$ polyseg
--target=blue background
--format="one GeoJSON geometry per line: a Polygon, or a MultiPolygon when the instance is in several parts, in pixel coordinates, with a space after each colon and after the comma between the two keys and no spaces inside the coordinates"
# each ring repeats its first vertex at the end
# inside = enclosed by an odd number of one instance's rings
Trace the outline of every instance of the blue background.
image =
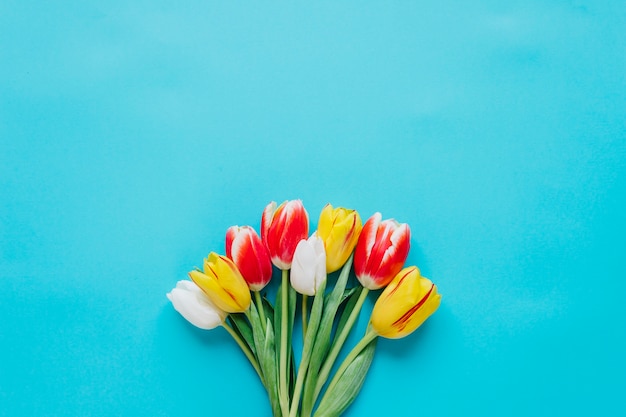
{"type": "Polygon", "coordinates": [[[230,224],[259,225],[262,208],[270,201],[301,198],[310,214],[312,229],[325,202],[356,208],[365,219],[376,211],[410,224],[413,232],[409,260],[435,281],[444,295],[442,307],[422,328],[406,339],[381,342],[361,395],[346,415],[539,416],[626,415],[626,317],[624,260],[626,253],[626,3],[554,0],[453,2],[318,2],[314,4],[221,2],[26,2],[3,0],[0,13],[0,416],[116,416],[270,415],[265,395],[251,368],[223,329],[206,332],[191,327],[173,309],[164,295],[212,250],[223,251],[223,234],[230,224]]]}

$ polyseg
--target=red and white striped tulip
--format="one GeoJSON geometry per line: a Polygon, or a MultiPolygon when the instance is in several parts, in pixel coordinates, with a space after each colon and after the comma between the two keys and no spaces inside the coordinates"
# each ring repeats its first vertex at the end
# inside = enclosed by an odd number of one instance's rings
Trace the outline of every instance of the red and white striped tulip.
{"type": "Polygon", "coordinates": [[[259,291],[265,287],[271,279],[272,275],[272,264],[267,249],[259,236],[253,228],[249,226],[231,226],[226,233],[226,256],[233,261],[248,284],[252,291],[259,291]]]}
{"type": "Polygon", "coordinates": [[[308,236],[308,215],[301,201],[299,200],[284,201],[279,207],[275,202],[271,202],[265,209],[262,216],[261,227],[261,237],[267,248],[272,262],[275,266],[282,270],[290,269],[293,257],[297,244],[308,236]]]}
{"type": "Polygon", "coordinates": [[[382,215],[377,212],[365,223],[356,246],[354,257],[354,263],[355,273],[361,284],[366,288],[373,290],[386,286],[401,270],[408,255],[410,244],[410,230],[408,224],[401,224],[393,219],[382,220],[382,215]]]}

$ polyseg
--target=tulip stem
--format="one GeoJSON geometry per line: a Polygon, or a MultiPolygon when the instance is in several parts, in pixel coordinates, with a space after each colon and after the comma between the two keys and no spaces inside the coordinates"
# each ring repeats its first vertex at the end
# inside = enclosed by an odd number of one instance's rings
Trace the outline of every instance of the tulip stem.
{"type": "Polygon", "coordinates": [[[335,386],[347,368],[368,344],[374,340],[378,335],[372,329],[368,329],[366,333],[363,337],[352,350],[344,360],[338,369],[330,383],[328,387],[324,396],[328,395],[332,390],[335,386]]]}
{"type": "Polygon", "coordinates": [[[266,324],[266,317],[264,311],[264,307],[261,295],[260,296],[260,291],[254,291],[257,308],[263,328],[265,328],[266,324]]]}
{"type": "Polygon", "coordinates": [[[242,350],[261,379],[261,381],[264,381],[263,376],[261,372],[257,361],[247,345],[235,331],[225,322],[223,322],[222,325],[238,344],[242,350]]]}
{"type": "Polygon", "coordinates": [[[306,338],[307,326],[308,325],[307,318],[307,313],[308,295],[304,294],[302,296],[302,323],[303,339],[306,338]]]}
{"type": "Polygon", "coordinates": [[[361,292],[357,301],[340,334],[336,336],[333,346],[325,362],[320,371],[314,393],[314,402],[318,396],[323,386],[327,380],[338,355],[346,340],[360,312],[369,291],[367,288],[361,287],[361,292]]]}
{"type": "Polygon", "coordinates": [[[289,295],[288,291],[289,285],[288,270],[282,270],[282,284],[281,289],[282,293],[281,300],[282,305],[281,312],[281,329],[280,352],[279,374],[280,378],[279,382],[280,392],[280,400],[283,416],[288,416],[289,412],[288,384],[287,377],[287,367],[288,317],[289,303],[288,305],[289,295]]]}
{"type": "Polygon", "coordinates": [[[303,347],[301,360],[298,369],[292,400],[289,417],[296,417],[297,415],[303,386],[310,362],[312,352],[318,327],[320,323],[324,302],[325,282],[323,282],[315,295],[311,312],[309,329],[303,341],[303,347]]]}

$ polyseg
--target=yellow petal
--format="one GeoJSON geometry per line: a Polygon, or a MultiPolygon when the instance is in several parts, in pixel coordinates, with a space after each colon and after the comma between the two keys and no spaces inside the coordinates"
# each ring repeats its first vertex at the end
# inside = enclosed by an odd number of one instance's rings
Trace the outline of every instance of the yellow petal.
{"type": "Polygon", "coordinates": [[[360,217],[356,211],[348,209],[342,207],[334,208],[328,203],[322,210],[318,224],[318,235],[324,242],[327,255],[327,272],[333,272],[339,269],[347,260],[356,245],[360,233],[362,229],[362,223],[360,217]]]}
{"type": "Polygon", "coordinates": [[[439,306],[441,297],[437,292],[437,287],[429,280],[421,276],[419,270],[414,266],[403,269],[384,290],[375,305],[372,313],[371,324],[375,331],[380,335],[387,338],[398,338],[406,336],[419,327],[439,306]]]}

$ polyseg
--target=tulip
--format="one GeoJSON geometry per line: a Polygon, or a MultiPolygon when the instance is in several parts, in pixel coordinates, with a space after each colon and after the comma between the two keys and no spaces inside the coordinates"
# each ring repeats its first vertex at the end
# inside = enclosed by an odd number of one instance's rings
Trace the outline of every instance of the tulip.
{"type": "Polygon", "coordinates": [[[261,227],[261,235],[270,255],[273,264],[282,270],[288,270],[291,266],[294,252],[297,245],[302,239],[306,239],[308,235],[308,215],[300,200],[286,201],[277,207],[276,202],[271,202],[265,209],[262,216],[261,227]]]}
{"type": "Polygon", "coordinates": [[[298,292],[302,294],[311,296],[315,295],[320,287],[326,281],[326,255],[322,239],[314,233],[309,239],[300,241],[296,247],[292,263],[290,278],[292,287],[298,292]]]}
{"type": "Polygon", "coordinates": [[[257,292],[263,289],[270,282],[272,275],[272,264],[268,252],[261,239],[253,228],[249,226],[231,226],[226,233],[226,257],[231,258],[248,284],[251,290],[257,292]]]}
{"type": "Polygon", "coordinates": [[[356,211],[340,207],[334,208],[328,203],[323,209],[320,215],[317,233],[324,242],[325,249],[327,254],[326,259],[326,269],[328,273],[334,272],[341,268],[345,263],[355,247],[362,229],[362,222],[360,216],[356,211]]]}
{"type": "Polygon", "coordinates": [[[176,285],[176,287],[167,294],[167,298],[171,301],[175,309],[188,321],[195,326],[202,329],[209,330],[221,325],[225,320],[227,313],[217,308],[198,286],[194,282],[186,280],[181,280],[176,285]]]}
{"type": "Polygon", "coordinates": [[[204,265],[203,272],[196,270],[190,272],[189,276],[204,292],[217,307],[224,311],[229,313],[244,312],[249,308],[251,301],[250,291],[246,282],[232,260],[224,256],[211,252],[205,260],[204,265]]]}
{"type": "Polygon", "coordinates": [[[355,273],[361,284],[366,288],[373,290],[381,288],[387,285],[402,268],[408,255],[410,244],[410,230],[408,224],[401,224],[392,219],[381,221],[381,213],[376,213],[365,223],[356,246],[354,257],[355,273]]]}
{"type": "Polygon", "coordinates": [[[386,338],[401,338],[407,336],[420,326],[426,319],[436,311],[440,304],[441,296],[437,291],[437,287],[429,279],[422,277],[417,267],[413,266],[404,269],[398,273],[381,294],[372,311],[371,320],[372,329],[379,335],[386,338]]]}

